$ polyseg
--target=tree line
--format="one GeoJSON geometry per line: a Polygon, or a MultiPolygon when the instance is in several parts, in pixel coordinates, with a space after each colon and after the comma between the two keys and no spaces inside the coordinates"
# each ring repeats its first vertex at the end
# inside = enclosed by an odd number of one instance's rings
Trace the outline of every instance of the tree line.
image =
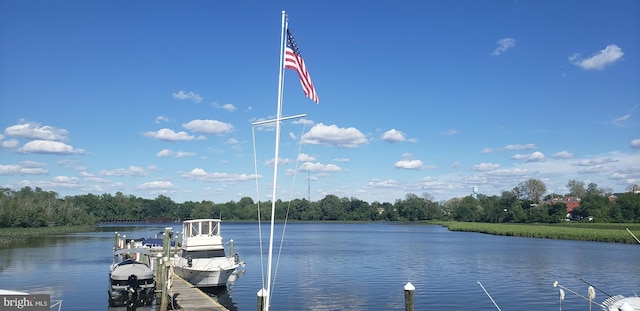
{"type": "MultiPolygon", "coordinates": [[[[640,194],[634,191],[638,186],[630,186],[629,191],[616,196],[615,200],[610,198],[611,190],[592,184],[585,186],[584,182],[571,180],[566,184],[570,194],[546,194],[546,186],[539,179],[529,179],[519,184],[511,190],[502,191],[500,195],[489,196],[481,194],[436,202],[430,194],[425,193],[421,196],[411,193],[393,203],[376,201],[369,203],[358,199],[327,195],[319,201],[312,202],[305,199],[295,199],[291,201],[276,201],[276,218],[301,221],[416,221],[433,220],[502,223],[555,223],[565,221],[567,216],[566,203],[551,199],[569,195],[581,198],[580,207],[573,211],[573,218],[602,222],[640,222],[640,194]]],[[[271,201],[255,202],[251,197],[244,197],[236,202],[216,203],[206,200],[198,202],[189,201],[177,203],[167,196],[161,195],[151,200],[121,193],[96,195],[88,194],[59,198],[57,193],[39,188],[24,187],[18,191],[0,187],[0,227],[27,227],[91,225],[109,221],[143,221],[151,219],[168,219],[178,221],[199,218],[221,218],[225,220],[254,221],[258,219],[267,220],[271,217],[271,201]]]]}

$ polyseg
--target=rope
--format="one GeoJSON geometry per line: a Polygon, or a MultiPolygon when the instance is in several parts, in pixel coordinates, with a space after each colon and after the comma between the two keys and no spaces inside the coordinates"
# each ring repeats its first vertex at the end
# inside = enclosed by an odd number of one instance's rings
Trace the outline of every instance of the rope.
{"type": "Polygon", "coordinates": [[[285,218],[277,257],[276,262],[274,274],[273,284],[275,285],[282,250],[283,246],[285,233],[292,200],[294,191],[294,187],[298,171],[299,162],[300,158],[299,155],[300,155],[303,143],[302,142],[302,136],[306,128],[306,122],[301,122],[303,124],[298,146],[298,152],[296,156],[296,163],[291,186],[289,194],[289,198],[287,208],[287,210],[285,214],[285,218]]]}
{"type": "Polygon", "coordinates": [[[264,270],[263,245],[262,241],[261,216],[260,203],[259,184],[258,175],[256,142],[255,135],[255,129],[252,125],[252,133],[254,156],[254,173],[256,189],[257,216],[258,220],[259,245],[260,254],[261,270],[261,280],[262,288],[265,288],[265,281],[264,277],[265,273],[264,270]]]}

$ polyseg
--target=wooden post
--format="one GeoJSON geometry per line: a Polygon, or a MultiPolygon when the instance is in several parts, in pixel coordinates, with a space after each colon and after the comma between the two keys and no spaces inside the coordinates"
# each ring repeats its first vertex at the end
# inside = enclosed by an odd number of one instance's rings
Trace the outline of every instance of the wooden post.
{"type": "Polygon", "coordinates": [[[405,311],[414,311],[414,294],[415,288],[410,282],[406,282],[408,283],[404,286],[405,307],[405,311]]]}
{"type": "Polygon", "coordinates": [[[115,235],[115,240],[114,247],[114,251],[119,249],[119,234],[116,230],[115,235]]]}
{"type": "Polygon", "coordinates": [[[167,275],[168,259],[169,258],[165,257],[162,260],[162,282],[163,280],[162,289],[162,293],[160,309],[162,311],[166,311],[167,309],[168,303],[167,294],[168,296],[167,285],[167,275]]]}
{"type": "Polygon", "coordinates": [[[163,238],[163,249],[164,257],[167,258],[170,256],[171,243],[170,234],[172,230],[171,228],[167,227],[165,230],[163,238]]]}
{"type": "Polygon", "coordinates": [[[155,293],[156,291],[156,301],[160,301],[162,292],[161,290],[162,286],[162,254],[157,254],[157,256],[155,259],[156,288],[155,293]]]}
{"type": "Polygon", "coordinates": [[[179,246],[178,236],[179,232],[176,232],[173,236],[174,249],[174,253],[176,253],[179,246]]]}
{"type": "Polygon", "coordinates": [[[262,311],[265,310],[266,295],[267,295],[266,289],[262,288],[257,294],[257,309],[258,311],[262,311]]]}

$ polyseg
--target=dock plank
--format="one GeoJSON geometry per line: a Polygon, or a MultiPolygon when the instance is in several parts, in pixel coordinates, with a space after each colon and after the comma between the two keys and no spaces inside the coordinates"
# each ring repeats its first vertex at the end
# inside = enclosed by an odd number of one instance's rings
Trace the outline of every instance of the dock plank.
{"type": "Polygon", "coordinates": [[[178,310],[193,311],[229,311],[227,309],[214,299],[177,275],[172,271],[171,287],[169,290],[169,296],[173,297],[179,308],[178,310]]]}

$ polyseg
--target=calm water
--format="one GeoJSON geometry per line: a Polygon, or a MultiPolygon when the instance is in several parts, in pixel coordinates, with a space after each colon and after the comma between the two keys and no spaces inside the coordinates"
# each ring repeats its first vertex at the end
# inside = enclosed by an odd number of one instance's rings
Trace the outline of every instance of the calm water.
{"type": "MultiPolygon", "coordinates": [[[[640,245],[634,245],[505,237],[472,233],[450,232],[440,226],[379,223],[367,224],[295,223],[287,225],[284,244],[275,281],[272,310],[404,310],[403,286],[410,281],[415,287],[415,310],[497,310],[478,283],[482,283],[502,310],[559,310],[558,290],[551,286],[556,279],[564,286],[586,296],[588,286],[579,277],[608,294],[634,295],[634,291],[640,294],[640,245]]],[[[107,280],[115,230],[130,237],[149,237],[169,226],[180,231],[180,224],[148,226],[104,226],[93,232],[38,238],[0,251],[0,288],[51,294],[52,299],[63,299],[62,310],[107,310],[107,280]]],[[[218,299],[232,310],[256,310],[256,295],[262,286],[258,230],[258,225],[253,223],[223,223],[222,232],[225,241],[235,239],[235,250],[247,264],[242,275],[229,286],[218,299]]],[[[588,302],[568,292],[561,310],[588,310],[588,302]]],[[[263,224],[263,244],[267,246],[268,227],[263,224]]],[[[597,290],[596,301],[603,301],[608,296],[597,290]]],[[[282,233],[282,224],[275,231],[282,233]]]]}

